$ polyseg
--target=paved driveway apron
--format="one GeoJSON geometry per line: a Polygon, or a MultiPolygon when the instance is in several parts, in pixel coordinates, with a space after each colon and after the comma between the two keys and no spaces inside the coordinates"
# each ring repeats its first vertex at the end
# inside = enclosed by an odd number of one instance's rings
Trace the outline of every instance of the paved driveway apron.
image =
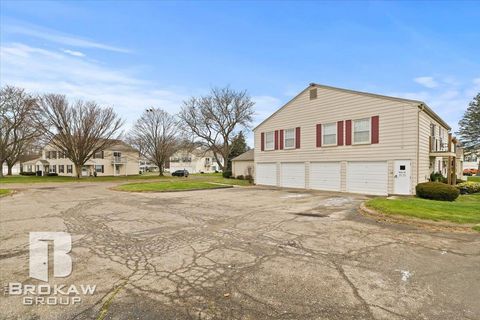
{"type": "Polygon", "coordinates": [[[480,319],[480,234],[438,233],[407,226],[386,225],[361,216],[357,211],[364,197],[345,194],[268,189],[260,187],[174,193],[128,193],[112,191],[109,183],[61,183],[45,185],[15,186],[21,188],[14,196],[0,199],[1,213],[1,280],[3,285],[13,281],[36,285],[43,282],[28,278],[28,233],[32,231],[67,231],[73,236],[73,273],[67,278],[50,278],[50,284],[96,284],[96,294],[83,297],[81,304],[50,306],[24,306],[20,296],[0,296],[1,317],[5,319],[336,319],[480,319]]]}

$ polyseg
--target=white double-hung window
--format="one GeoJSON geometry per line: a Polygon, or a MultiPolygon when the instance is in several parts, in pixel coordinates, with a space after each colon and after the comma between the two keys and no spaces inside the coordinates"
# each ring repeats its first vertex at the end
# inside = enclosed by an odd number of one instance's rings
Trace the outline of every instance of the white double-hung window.
{"type": "Polygon", "coordinates": [[[329,123],[323,125],[322,141],[322,145],[325,146],[333,145],[337,145],[337,123],[329,123]]]}
{"type": "Polygon", "coordinates": [[[273,131],[271,132],[266,132],[265,135],[265,150],[274,150],[274,133],[273,131]]]}
{"type": "Polygon", "coordinates": [[[371,131],[371,122],[370,118],[367,118],[363,119],[353,120],[353,143],[356,144],[361,144],[370,143],[371,131]]]}
{"type": "Polygon", "coordinates": [[[286,129],[284,132],[285,136],[284,137],[284,149],[290,149],[295,148],[295,129],[286,129]]]}

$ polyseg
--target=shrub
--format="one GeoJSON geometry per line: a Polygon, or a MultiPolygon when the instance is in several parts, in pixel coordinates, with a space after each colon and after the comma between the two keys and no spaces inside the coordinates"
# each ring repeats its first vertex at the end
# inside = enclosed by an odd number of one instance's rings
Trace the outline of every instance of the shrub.
{"type": "Polygon", "coordinates": [[[449,201],[453,201],[459,196],[460,192],[456,187],[446,184],[439,182],[424,182],[426,183],[421,183],[416,186],[416,195],[421,198],[429,199],[434,200],[449,201]]]}
{"type": "Polygon", "coordinates": [[[246,178],[242,175],[238,175],[236,178],[236,179],[243,180],[246,178]]]}
{"type": "Polygon", "coordinates": [[[47,173],[46,176],[58,176],[58,174],[56,173],[47,173]]]}
{"type": "Polygon", "coordinates": [[[36,172],[20,172],[20,175],[27,176],[35,176],[36,174],[36,172]]]}
{"type": "Polygon", "coordinates": [[[253,183],[253,176],[249,174],[245,176],[245,179],[249,181],[249,183],[253,183]]]}
{"type": "Polygon", "coordinates": [[[232,176],[232,172],[231,170],[227,170],[227,171],[222,172],[222,176],[225,178],[231,178],[232,176]]]}
{"type": "Polygon", "coordinates": [[[470,194],[472,193],[476,193],[480,192],[480,183],[478,182],[468,181],[470,182],[463,182],[456,185],[456,188],[462,191],[464,190],[465,192],[470,194]]]}
{"type": "Polygon", "coordinates": [[[447,178],[443,176],[441,172],[432,172],[430,175],[430,181],[433,182],[440,182],[447,183],[448,181],[448,179],[447,178]]]}

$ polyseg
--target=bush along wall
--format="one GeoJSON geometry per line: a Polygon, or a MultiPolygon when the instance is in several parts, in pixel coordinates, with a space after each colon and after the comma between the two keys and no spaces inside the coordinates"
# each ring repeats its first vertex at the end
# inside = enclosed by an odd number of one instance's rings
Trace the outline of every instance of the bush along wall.
{"type": "Polygon", "coordinates": [[[460,193],[458,189],[454,186],[453,186],[439,182],[424,182],[426,183],[421,183],[416,186],[416,195],[421,198],[434,200],[447,201],[453,201],[458,197],[460,193]]]}
{"type": "Polygon", "coordinates": [[[460,183],[455,186],[462,194],[468,193],[469,194],[476,193],[480,192],[480,184],[479,182],[467,181],[469,182],[464,182],[460,183]]]}

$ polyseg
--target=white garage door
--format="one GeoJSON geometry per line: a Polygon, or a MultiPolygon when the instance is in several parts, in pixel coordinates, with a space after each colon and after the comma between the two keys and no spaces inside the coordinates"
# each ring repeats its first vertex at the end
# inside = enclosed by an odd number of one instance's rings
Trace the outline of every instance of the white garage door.
{"type": "Polygon", "coordinates": [[[348,162],[347,167],[347,192],[380,195],[387,195],[388,191],[388,169],[387,162],[348,162]]]}
{"type": "Polygon", "coordinates": [[[282,187],[299,188],[305,188],[305,163],[281,163],[281,170],[280,181],[282,187]]]}
{"type": "Polygon", "coordinates": [[[276,186],[276,176],[277,178],[276,171],[276,164],[274,163],[257,163],[255,173],[256,171],[256,184],[261,185],[267,185],[276,186]]]}
{"type": "Polygon", "coordinates": [[[309,183],[311,189],[323,190],[334,191],[340,191],[341,185],[340,162],[310,162],[310,168],[309,183]]]}

